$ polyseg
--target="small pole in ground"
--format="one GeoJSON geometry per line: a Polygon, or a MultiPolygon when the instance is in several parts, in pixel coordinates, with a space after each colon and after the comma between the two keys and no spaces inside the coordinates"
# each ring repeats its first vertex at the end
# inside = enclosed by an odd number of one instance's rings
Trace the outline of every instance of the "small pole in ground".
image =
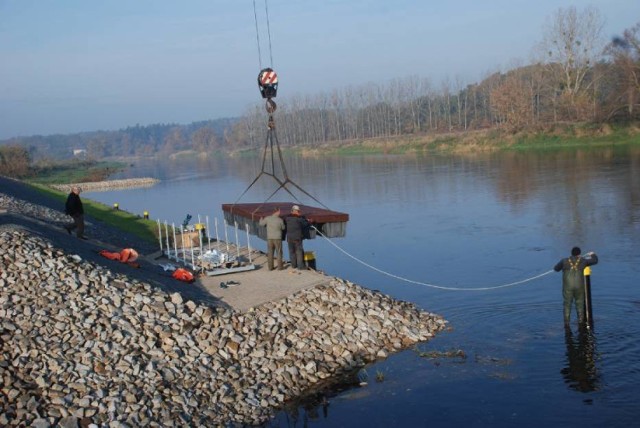
{"type": "Polygon", "coordinates": [[[211,251],[211,241],[209,225],[209,218],[207,214],[206,219],[206,231],[208,243],[208,251],[211,251]]]}
{"type": "Polygon", "coordinates": [[[202,215],[198,214],[198,223],[196,227],[197,233],[198,231],[199,245],[199,251],[201,255],[203,252],[203,239],[202,235],[205,230],[204,231],[204,226],[202,222],[201,221],[201,216],[202,215]]]}
{"type": "Polygon", "coordinates": [[[238,236],[238,223],[236,222],[234,222],[235,232],[235,236],[236,254],[236,260],[239,261],[240,257],[240,244],[238,236]]]}
{"type": "Polygon", "coordinates": [[[191,262],[192,269],[195,271],[196,269],[194,255],[194,251],[193,238],[189,239],[188,239],[190,244],[191,262]]]}
{"type": "Polygon", "coordinates": [[[227,227],[228,229],[228,223],[225,218],[224,223],[225,241],[226,245],[226,249],[227,255],[228,255],[230,251],[229,248],[229,243],[227,227]]]}
{"type": "Polygon", "coordinates": [[[185,233],[184,225],[181,225],[180,228],[181,236],[182,248],[183,258],[183,262],[185,266],[187,265],[186,252],[185,237],[185,233]]]}
{"type": "Polygon", "coordinates": [[[215,236],[216,238],[216,247],[219,253],[221,251],[220,246],[220,242],[218,230],[218,221],[217,217],[214,217],[215,236]]]}
{"type": "Polygon", "coordinates": [[[160,221],[161,220],[157,219],[158,231],[158,235],[160,250],[161,254],[163,251],[162,234],[162,230],[160,221]]]}
{"type": "Polygon", "coordinates": [[[173,234],[174,250],[175,261],[178,262],[178,254],[177,245],[176,232],[175,223],[172,223],[173,234]]]}
{"type": "Polygon", "coordinates": [[[167,221],[166,219],[164,223],[165,229],[166,242],[167,254],[168,258],[171,259],[170,249],[170,245],[168,227],[167,221]]]}
{"type": "Polygon", "coordinates": [[[251,249],[250,243],[249,224],[245,222],[245,226],[247,238],[247,248],[248,254],[249,264],[252,264],[251,249]]]}
{"type": "Polygon", "coordinates": [[[593,329],[594,325],[592,308],[591,289],[591,269],[588,265],[584,270],[585,288],[585,314],[587,327],[593,329]]]}

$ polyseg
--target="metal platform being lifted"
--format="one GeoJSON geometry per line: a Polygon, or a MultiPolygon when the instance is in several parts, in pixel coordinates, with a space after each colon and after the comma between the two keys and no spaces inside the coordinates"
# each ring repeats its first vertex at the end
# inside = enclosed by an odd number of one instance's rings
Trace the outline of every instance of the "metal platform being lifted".
{"type": "MultiPolygon", "coordinates": [[[[290,214],[292,205],[296,205],[300,206],[301,214],[309,220],[325,237],[330,238],[342,237],[346,236],[346,226],[349,219],[349,214],[290,202],[266,202],[264,203],[253,203],[223,204],[222,209],[226,222],[231,225],[237,224],[244,229],[247,225],[250,234],[257,236],[262,239],[266,240],[266,227],[259,226],[259,222],[261,218],[271,215],[276,208],[280,208],[282,218],[290,214]]],[[[312,233],[310,237],[314,237],[312,233]]]]}

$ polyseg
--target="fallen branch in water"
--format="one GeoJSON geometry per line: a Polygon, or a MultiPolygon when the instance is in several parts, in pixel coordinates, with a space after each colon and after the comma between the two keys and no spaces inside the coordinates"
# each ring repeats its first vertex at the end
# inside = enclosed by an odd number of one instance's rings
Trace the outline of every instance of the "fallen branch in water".
{"type": "Polygon", "coordinates": [[[416,353],[417,351],[419,357],[426,358],[434,359],[441,358],[459,358],[466,359],[467,357],[463,350],[458,349],[454,349],[447,351],[421,351],[416,348],[416,353]]]}

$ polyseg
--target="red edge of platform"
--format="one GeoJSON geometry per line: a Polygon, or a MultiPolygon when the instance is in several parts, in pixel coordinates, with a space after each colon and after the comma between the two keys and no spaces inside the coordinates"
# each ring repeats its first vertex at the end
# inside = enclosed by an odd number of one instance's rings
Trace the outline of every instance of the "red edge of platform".
{"type": "Polygon", "coordinates": [[[348,222],[350,216],[346,213],[338,212],[322,208],[313,207],[306,205],[289,202],[269,202],[265,203],[252,203],[230,204],[222,204],[222,211],[237,215],[254,220],[258,220],[273,213],[276,207],[281,208],[281,215],[285,216],[290,213],[292,205],[298,205],[302,215],[308,219],[318,223],[348,222]]]}

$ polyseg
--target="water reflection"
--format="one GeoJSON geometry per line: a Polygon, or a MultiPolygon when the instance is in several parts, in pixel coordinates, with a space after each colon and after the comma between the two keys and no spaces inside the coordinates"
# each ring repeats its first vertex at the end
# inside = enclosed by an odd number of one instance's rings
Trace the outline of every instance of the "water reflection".
{"type": "MultiPolygon", "coordinates": [[[[640,171],[640,149],[633,148],[601,149],[597,153],[586,151],[564,151],[528,153],[510,152],[477,155],[472,157],[418,156],[382,156],[310,158],[287,156],[285,162],[291,179],[324,204],[340,211],[352,210],[370,204],[378,204],[381,197],[388,204],[396,204],[410,210],[416,204],[428,210],[436,203],[441,207],[456,204],[463,197],[471,198],[465,204],[482,204],[478,208],[494,203],[506,207],[513,215],[526,215],[543,210],[546,222],[554,235],[571,235],[574,241],[585,241],[593,224],[607,224],[609,228],[634,234],[634,238],[639,238],[640,188],[637,184],[640,171]]],[[[261,169],[260,157],[226,158],[217,157],[208,159],[141,161],[136,167],[118,174],[115,178],[150,176],[166,182],[188,181],[187,190],[207,204],[200,210],[204,213],[219,208],[220,201],[213,202],[222,189],[202,186],[203,178],[233,180],[238,183],[239,191],[230,194],[221,203],[233,203],[261,169]]],[[[263,176],[241,202],[253,202],[263,200],[278,188],[278,182],[263,176]]],[[[162,195],[159,206],[152,211],[166,215],[166,195],[162,195]]],[[[315,201],[291,188],[302,203],[316,205],[315,201]]],[[[291,199],[282,189],[274,199],[291,199]]]]}
{"type": "Polygon", "coordinates": [[[329,415],[330,400],[346,391],[357,391],[360,386],[360,380],[358,376],[359,371],[355,370],[334,380],[329,380],[324,384],[315,388],[298,399],[286,403],[283,408],[283,415],[285,416],[278,421],[269,422],[264,426],[282,426],[283,424],[289,428],[302,427],[309,427],[313,422],[327,419],[329,415]]]}
{"type": "Polygon", "coordinates": [[[299,405],[295,404],[284,407],[288,427],[296,427],[300,426],[305,427],[309,426],[310,422],[318,420],[322,418],[325,419],[328,417],[329,402],[326,396],[321,393],[307,399],[309,400],[299,405]]]}
{"type": "Polygon", "coordinates": [[[596,364],[595,340],[593,332],[585,328],[579,328],[577,335],[576,337],[570,328],[565,328],[565,335],[567,366],[561,370],[561,372],[569,388],[585,393],[599,390],[599,375],[596,364]]]}

